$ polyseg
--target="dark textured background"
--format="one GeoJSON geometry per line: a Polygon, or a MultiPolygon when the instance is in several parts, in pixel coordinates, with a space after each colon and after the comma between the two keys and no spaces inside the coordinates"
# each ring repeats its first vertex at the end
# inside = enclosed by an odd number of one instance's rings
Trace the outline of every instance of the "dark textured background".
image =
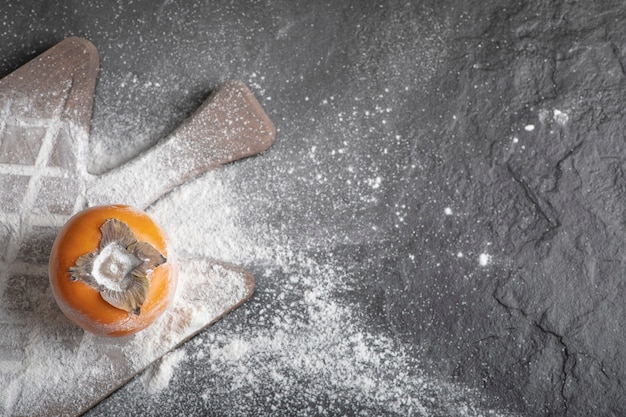
{"type": "MultiPolygon", "coordinates": [[[[100,52],[101,68],[96,92],[91,146],[101,157],[92,161],[91,170],[102,172],[137,154],[173,128],[222,81],[238,77],[249,84],[280,131],[267,157],[274,166],[284,164],[296,169],[296,175],[263,177],[263,162],[254,162],[240,186],[255,201],[276,200],[272,210],[260,207],[257,219],[281,228],[288,238],[313,241],[339,264],[351,265],[350,290],[336,296],[360,312],[362,322],[372,333],[390,335],[405,346],[414,346],[430,364],[428,372],[440,380],[477,388],[485,407],[522,415],[626,415],[624,318],[625,211],[626,195],[624,115],[626,8],[622,1],[332,1],[139,1],[73,2],[4,1],[0,8],[0,75],[5,75],[68,35],[89,38],[100,52]],[[477,262],[481,252],[492,256],[486,266],[477,262]],[[326,178],[322,185],[314,180],[319,172],[326,178]],[[380,178],[379,188],[365,181],[380,178]],[[374,199],[359,205],[363,195],[374,199]],[[311,148],[319,155],[312,163],[311,148]]],[[[233,400],[223,396],[218,403],[193,400],[221,377],[203,373],[198,360],[181,363],[167,389],[157,395],[136,399],[137,388],[122,388],[91,411],[91,415],[123,414],[237,414],[233,400]]],[[[285,276],[264,277],[262,266],[246,265],[257,275],[259,288],[255,299],[208,331],[213,332],[244,331],[259,325],[254,319],[267,307],[279,311],[285,276]]],[[[358,398],[343,397],[338,402],[320,398],[297,401],[257,401],[253,414],[292,415],[318,401],[322,408],[308,408],[308,414],[386,414],[386,407],[363,409],[358,398]]],[[[434,406],[433,413],[448,414],[450,408],[434,406]]],[[[258,394],[271,399],[271,386],[258,394]]]]}

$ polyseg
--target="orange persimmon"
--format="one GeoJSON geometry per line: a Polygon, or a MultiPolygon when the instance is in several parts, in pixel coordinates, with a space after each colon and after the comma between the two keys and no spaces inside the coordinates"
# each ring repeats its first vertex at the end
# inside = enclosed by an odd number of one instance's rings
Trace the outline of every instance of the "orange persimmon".
{"type": "Polygon", "coordinates": [[[68,318],[87,331],[104,336],[121,336],[131,334],[146,328],[162,314],[173,298],[177,283],[177,271],[173,252],[166,235],[145,212],[122,204],[88,208],[74,215],[61,229],[52,247],[49,264],[49,277],[53,294],[59,307],[68,318]]]}

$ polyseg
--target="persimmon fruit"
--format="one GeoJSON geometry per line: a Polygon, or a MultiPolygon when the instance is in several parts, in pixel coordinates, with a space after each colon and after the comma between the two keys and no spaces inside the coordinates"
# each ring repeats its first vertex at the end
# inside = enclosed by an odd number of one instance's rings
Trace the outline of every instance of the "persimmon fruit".
{"type": "Polygon", "coordinates": [[[177,284],[177,271],[174,254],[165,232],[143,211],[125,205],[108,205],[89,208],[77,213],[62,227],[52,247],[49,263],[49,277],[53,294],[60,309],[72,321],[87,331],[103,336],[122,336],[135,333],[149,326],[164,312],[174,296],[177,284]]]}

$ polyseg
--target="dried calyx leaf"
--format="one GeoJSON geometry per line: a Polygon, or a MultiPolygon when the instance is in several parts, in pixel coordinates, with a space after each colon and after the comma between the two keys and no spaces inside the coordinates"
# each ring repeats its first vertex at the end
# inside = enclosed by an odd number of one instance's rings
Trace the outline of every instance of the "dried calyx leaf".
{"type": "Polygon", "coordinates": [[[142,263],[135,269],[135,273],[138,272],[144,275],[148,275],[152,270],[166,261],[165,257],[160,254],[157,249],[147,242],[135,242],[127,247],[127,251],[142,261],[142,263]]]}
{"type": "Polygon", "coordinates": [[[126,248],[137,241],[135,236],[126,223],[116,219],[108,219],[101,228],[102,236],[100,246],[102,248],[107,246],[112,243],[116,243],[126,248]]]}
{"type": "Polygon", "coordinates": [[[101,295],[105,301],[118,308],[136,314],[140,314],[140,308],[147,296],[149,285],[149,279],[145,276],[135,276],[129,287],[126,291],[116,291],[105,289],[101,291],[101,295]]]}
{"type": "Polygon", "coordinates": [[[71,281],[81,281],[99,291],[103,299],[115,307],[134,314],[139,314],[141,306],[145,301],[148,293],[149,285],[149,275],[158,266],[166,262],[166,258],[148,242],[139,242],[126,223],[116,219],[107,219],[101,228],[102,237],[98,250],[80,256],[69,270],[71,281]]]}

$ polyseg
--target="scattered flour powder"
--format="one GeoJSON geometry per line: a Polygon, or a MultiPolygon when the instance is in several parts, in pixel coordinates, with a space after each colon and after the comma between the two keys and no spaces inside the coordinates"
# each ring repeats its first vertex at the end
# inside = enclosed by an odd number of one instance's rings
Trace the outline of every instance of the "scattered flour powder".
{"type": "Polygon", "coordinates": [[[141,379],[150,393],[155,393],[167,387],[176,367],[184,357],[186,352],[183,347],[169,353],[160,359],[141,375],[141,379]]]}
{"type": "Polygon", "coordinates": [[[347,287],[351,270],[327,258],[314,256],[301,244],[289,241],[276,229],[244,220],[251,215],[245,204],[246,197],[237,194],[235,184],[244,165],[226,167],[206,175],[178,189],[156,204],[150,212],[168,228],[175,246],[194,255],[208,256],[243,265],[254,264],[258,272],[256,294],[227,325],[214,327],[194,338],[182,348],[147,370],[143,376],[134,380],[105,407],[96,407],[89,415],[97,415],[127,410],[140,410],[144,413],[180,411],[190,415],[218,415],[249,416],[258,415],[259,410],[273,410],[273,415],[369,415],[464,416],[503,415],[482,407],[479,393],[462,386],[445,382],[428,375],[425,364],[415,350],[398,342],[384,332],[373,333],[362,324],[358,308],[342,302],[338,294],[347,287]],[[203,387],[200,398],[188,396],[187,386],[203,387]],[[169,397],[186,398],[173,405],[157,400],[169,397]]]}

